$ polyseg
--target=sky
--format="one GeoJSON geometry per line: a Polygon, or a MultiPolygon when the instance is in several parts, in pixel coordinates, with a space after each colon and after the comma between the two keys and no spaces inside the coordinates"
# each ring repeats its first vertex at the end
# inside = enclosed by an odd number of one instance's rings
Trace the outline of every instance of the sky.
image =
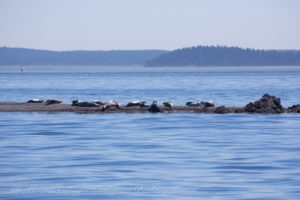
{"type": "Polygon", "coordinates": [[[185,47],[203,45],[217,45],[236,46],[244,48],[267,49],[300,49],[300,0],[0,0],[0,46],[55,50],[107,50],[160,49],[171,50],[185,47]]]}

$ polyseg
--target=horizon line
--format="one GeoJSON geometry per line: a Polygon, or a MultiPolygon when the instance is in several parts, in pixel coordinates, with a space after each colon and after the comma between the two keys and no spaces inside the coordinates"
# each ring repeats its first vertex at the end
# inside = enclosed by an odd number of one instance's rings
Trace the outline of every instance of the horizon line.
{"type": "Polygon", "coordinates": [[[92,50],[84,49],[63,50],[44,49],[40,48],[21,47],[16,47],[0,46],[0,48],[13,48],[18,49],[37,50],[45,51],[62,52],[81,51],[102,51],[106,52],[113,51],[168,51],[168,52],[185,49],[189,48],[204,47],[221,47],[234,48],[238,48],[246,50],[246,49],[257,50],[262,50],[273,51],[271,50],[280,51],[300,51],[300,49],[271,49],[253,48],[247,47],[220,45],[198,45],[194,46],[182,47],[170,50],[162,49],[114,49],[106,50],[96,49],[92,50]]]}

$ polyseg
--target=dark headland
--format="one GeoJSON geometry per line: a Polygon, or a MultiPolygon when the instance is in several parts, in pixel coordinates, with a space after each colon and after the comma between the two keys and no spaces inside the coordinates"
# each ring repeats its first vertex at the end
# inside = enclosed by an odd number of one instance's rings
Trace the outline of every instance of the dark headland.
{"type": "Polygon", "coordinates": [[[219,46],[198,46],[196,47],[192,47],[179,49],[161,54],[161,55],[150,60],[145,63],[145,66],[155,67],[164,66],[300,66],[300,50],[259,50],[246,48],[219,46]]]}
{"type": "Polygon", "coordinates": [[[249,103],[243,107],[225,106],[216,106],[212,103],[203,102],[199,103],[190,102],[185,105],[173,105],[169,102],[164,105],[156,105],[155,103],[151,105],[139,104],[128,106],[131,104],[124,105],[120,105],[113,101],[97,105],[95,102],[85,102],[79,103],[67,104],[60,104],[60,101],[56,100],[50,100],[55,102],[48,105],[47,103],[28,103],[0,102],[0,112],[64,112],[87,113],[158,113],[172,113],[181,112],[204,113],[215,113],[219,114],[236,113],[256,113],[269,114],[292,113],[300,113],[300,104],[294,105],[285,109],[281,104],[280,98],[275,97],[268,94],[264,94],[259,100],[249,103]],[[55,101],[59,101],[56,104],[55,101]]]}

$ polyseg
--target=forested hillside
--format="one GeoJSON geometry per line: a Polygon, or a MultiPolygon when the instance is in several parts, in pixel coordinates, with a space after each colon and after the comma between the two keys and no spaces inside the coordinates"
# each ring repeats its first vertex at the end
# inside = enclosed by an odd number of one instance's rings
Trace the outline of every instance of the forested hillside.
{"type": "Polygon", "coordinates": [[[39,50],[19,48],[10,48],[2,47],[0,50],[0,65],[100,65],[104,66],[119,65],[119,66],[126,65],[144,65],[145,62],[166,52],[161,50],[126,50],[104,51],[55,51],[39,50]]]}
{"type": "Polygon", "coordinates": [[[214,46],[198,46],[196,47],[186,48],[180,49],[165,53],[157,57],[146,62],[145,66],[282,66],[287,65],[296,66],[300,65],[300,51],[292,50],[264,50],[244,49],[236,47],[214,46]]]}

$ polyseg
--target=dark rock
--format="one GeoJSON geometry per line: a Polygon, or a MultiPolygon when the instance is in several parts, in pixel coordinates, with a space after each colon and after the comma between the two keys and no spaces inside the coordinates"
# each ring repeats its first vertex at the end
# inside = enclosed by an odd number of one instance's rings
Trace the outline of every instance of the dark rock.
{"type": "Polygon", "coordinates": [[[232,112],[231,109],[228,108],[224,106],[220,106],[215,109],[215,113],[222,114],[231,113],[232,112]]]}
{"type": "Polygon", "coordinates": [[[236,107],[234,106],[229,108],[231,109],[233,113],[245,113],[244,107],[236,107]]]}
{"type": "Polygon", "coordinates": [[[269,94],[264,94],[263,97],[253,103],[251,102],[244,107],[244,110],[249,113],[284,113],[285,111],[285,110],[281,104],[280,98],[278,98],[274,96],[270,96],[269,94]]]}
{"type": "Polygon", "coordinates": [[[150,107],[148,111],[154,113],[161,112],[161,109],[158,107],[157,102],[158,101],[153,101],[153,102],[150,107]]]}
{"type": "Polygon", "coordinates": [[[290,107],[288,107],[287,112],[292,113],[300,113],[300,104],[296,104],[298,105],[294,105],[290,107]]]}

